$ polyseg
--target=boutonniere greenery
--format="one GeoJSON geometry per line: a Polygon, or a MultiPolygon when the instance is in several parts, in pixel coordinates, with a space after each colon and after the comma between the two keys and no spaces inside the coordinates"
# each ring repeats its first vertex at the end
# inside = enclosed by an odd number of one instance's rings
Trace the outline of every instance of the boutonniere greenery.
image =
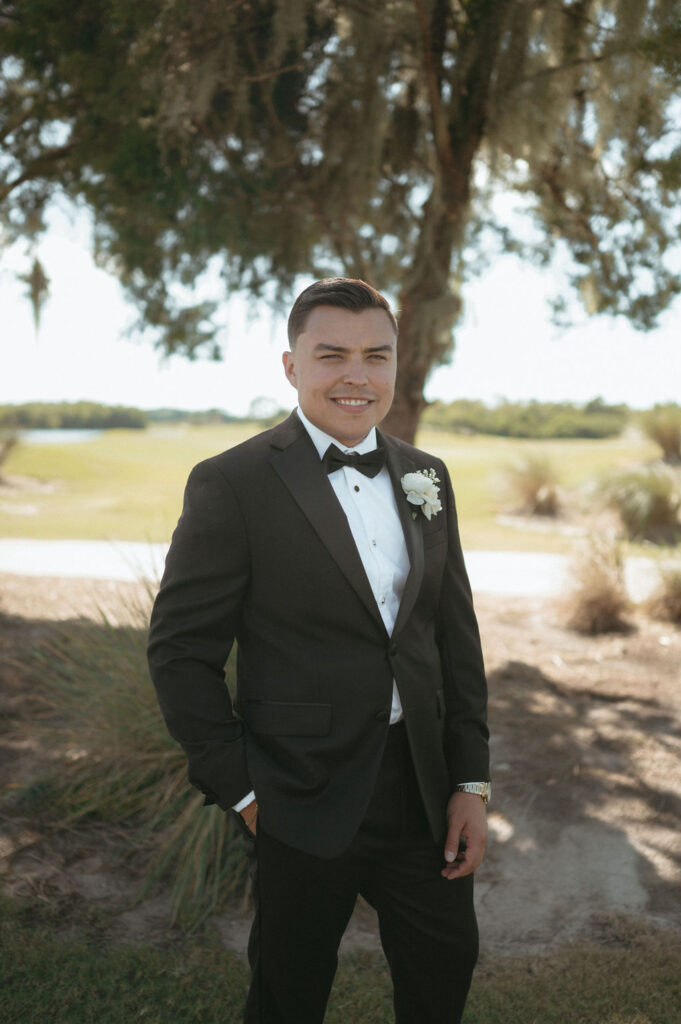
{"type": "MultiPolygon", "coordinates": [[[[432,516],[440,512],[442,507],[439,497],[439,489],[436,485],[440,482],[433,469],[424,470],[405,474],[401,479],[401,484],[409,503],[420,507],[426,519],[430,520],[432,516]]],[[[418,512],[412,511],[412,517],[416,518],[418,512]]]]}

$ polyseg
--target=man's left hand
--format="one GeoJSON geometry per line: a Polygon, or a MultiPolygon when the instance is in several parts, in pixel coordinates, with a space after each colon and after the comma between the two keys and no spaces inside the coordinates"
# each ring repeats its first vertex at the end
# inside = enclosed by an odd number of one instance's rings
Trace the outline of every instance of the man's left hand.
{"type": "Polygon", "coordinates": [[[447,805],[447,817],[448,829],[445,844],[445,858],[446,864],[441,873],[446,879],[459,878],[474,872],[482,861],[487,840],[487,824],[486,807],[481,797],[476,794],[461,792],[455,792],[450,798],[447,805]]]}

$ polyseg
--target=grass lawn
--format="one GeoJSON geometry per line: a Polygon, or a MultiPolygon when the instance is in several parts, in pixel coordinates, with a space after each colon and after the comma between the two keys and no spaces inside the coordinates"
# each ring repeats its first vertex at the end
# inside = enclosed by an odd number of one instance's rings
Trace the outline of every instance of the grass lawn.
{"type": "MultiPolygon", "coordinates": [[[[248,982],[247,966],[241,958],[222,949],[214,935],[160,949],[147,946],[108,946],[58,934],[54,926],[41,924],[6,905],[0,929],[0,1023],[5,1024],[125,1024],[135,1021],[157,1024],[194,1022],[239,1024],[248,982]]],[[[632,927],[621,932],[618,942],[607,946],[567,946],[563,951],[542,956],[490,958],[478,966],[463,1024],[678,1024],[681,1001],[681,935],[635,931],[632,927]]],[[[393,1021],[390,984],[383,958],[377,953],[342,959],[326,1017],[326,1024],[385,1024],[393,1021]]]]}
{"type": "MultiPolygon", "coordinates": [[[[29,477],[51,486],[43,488],[1,488],[0,493],[0,536],[33,538],[167,541],[180,512],[183,488],[190,468],[198,461],[244,440],[253,430],[248,425],[234,424],[218,426],[152,427],[145,431],[110,430],[92,441],[62,445],[18,445],[4,468],[7,475],[29,477]]],[[[496,520],[503,506],[499,478],[505,467],[522,455],[539,453],[554,463],[561,485],[571,490],[610,470],[656,458],[656,447],[650,442],[634,439],[532,441],[480,436],[469,437],[424,430],[417,439],[420,446],[444,458],[452,474],[461,520],[464,546],[470,549],[565,551],[572,543],[558,528],[538,532],[517,529],[496,520]]]]}

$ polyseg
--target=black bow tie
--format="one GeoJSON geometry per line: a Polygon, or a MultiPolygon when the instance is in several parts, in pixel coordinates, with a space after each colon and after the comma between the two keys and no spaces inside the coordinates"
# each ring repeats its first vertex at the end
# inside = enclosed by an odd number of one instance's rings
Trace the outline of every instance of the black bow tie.
{"type": "Polygon", "coordinates": [[[378,474],[385,463],[386,454],[384,449],[378,448],[365,454],[351,453],[347,454],[340,450],[335,444],[331,444],[323,456],[322,463],[329,474],[345,466],[352,467],[368,477],[373,478],[378,474]]]}

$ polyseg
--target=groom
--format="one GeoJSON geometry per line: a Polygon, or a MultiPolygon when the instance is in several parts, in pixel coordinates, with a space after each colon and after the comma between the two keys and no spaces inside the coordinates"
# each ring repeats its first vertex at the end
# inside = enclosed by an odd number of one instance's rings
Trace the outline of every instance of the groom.
{"type": "Polygon", "coordinates": [[[168,727],[188,756],[190,781],[214,804],[237,811],[254,842],[257,862],[256,913],[249,950],[253,977],[244,1020],[256,1024],[321,1024],[336,967],[337,949],[359,892],[375,907],[393,982],[397,1024],[454,1024],[460,1020],[478,952],[472,876],[483,857],[489,789],[485,680],[476,621],[461,551],[453,493],[443,462],[375,429],[392,405],[397,361],[397,324],[385,298],[363,281],[339,278],[316,282],[300,294],[290,314],[284,372],[298,393],[298,407],[284,423],[200,464],[192,471],[152,616],[149,649],[150,670],[168,727]],[[237,639],[237,695],[232,702],[224,682],[223,666],[237,639]]]}

